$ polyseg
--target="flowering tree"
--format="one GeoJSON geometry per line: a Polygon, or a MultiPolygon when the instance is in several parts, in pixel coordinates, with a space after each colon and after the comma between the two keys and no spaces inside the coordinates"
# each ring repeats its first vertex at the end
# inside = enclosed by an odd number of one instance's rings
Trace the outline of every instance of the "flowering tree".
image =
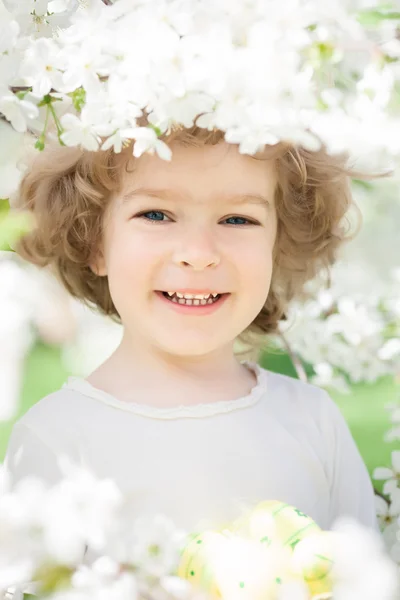
{"type": "Polygon", "coordinates": [[[332,268],[329,285],[320,277],[306,285],[305,300],[291,304],[287,322],[281,322],[282,338],[275,340],[278,346],[289,350],[298,368],[299,376],[304,378],[304,364],[312,365],[314,373],[311,379],[314,384],[335,388],[344,393],[349,391],[349,383],[372,382],[383,376],[400,377],[400,263],[399,259],[400,241],[397,230],[400,214],[399,181],[398,176],[366,186],[353,182],[353,194],[363,216],[363,228],[353,241],[343,248],[338,261],[332,268]]]}

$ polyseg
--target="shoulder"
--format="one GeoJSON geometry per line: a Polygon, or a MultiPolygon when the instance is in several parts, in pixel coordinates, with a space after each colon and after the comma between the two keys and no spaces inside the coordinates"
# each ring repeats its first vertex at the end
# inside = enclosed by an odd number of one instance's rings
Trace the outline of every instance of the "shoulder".
{"type": "Polygon", "coordinates": [[[326,390],[315,385],[289,376],[273,372],[266,369],[262,369],[266,386],[266,399],[269,406],[274,412],[283,415],[288,419],[290,414],[292,419],[298,420],[299,424],[311,423],[316,427],[326,433],[327,428],[333,430],[339,428],[346,427],[345,422],[340,410],[330,395],[326,390]]]}
{"type": "Polygon", "coordinates": [[[45,396],[37,402],[22,415],[17,421],[14,427],[22,428],[26,428],[38,433],[43,430],[49,431],[51,429],[56,432],[62,430],[71,425],[72,421],[79,422],[79,411],[84,409],[81,396],[74,391],[61,387],[61,388],[45,396]]]}
{"type": "Polygon", "coordinates": [[[312,384],[288,376],[267,371],[265,375],[266,384],[265,411],[272,419],[275,426],[289,434],[291,439],[296,439],[302,448],[306,448],[322,465],[328,481],[332,481],[336,461],[338,456],[346,450],[347,454],[354,457],[354,445],[350,431],[346,421],[339,408],[327,391],[312,384]]]}
{"type": "Polygon", "coordinates": [[[267,390],[271,398],[276,398],[287,406],[297,409],[318,409],[325,408],[334,403],[326,390],[310,383],[295,378],[290,376],[274,372],[261,368],[264,374],[267,390]]]}
{"type": "Polygon", "coordinates": [[[77,464],[82,463],[79,435],[81,420],[77,410],[82,401],[78,394],[62,388],[44,397],[34,405],[14,424],[8,441],[6,454],[4,463],[11,474],[13,481],[17,481],[28,475],[36,475],[49,482],[55,482],[61,475],[59,460],[60,455],[66,455],[77,464]]]}

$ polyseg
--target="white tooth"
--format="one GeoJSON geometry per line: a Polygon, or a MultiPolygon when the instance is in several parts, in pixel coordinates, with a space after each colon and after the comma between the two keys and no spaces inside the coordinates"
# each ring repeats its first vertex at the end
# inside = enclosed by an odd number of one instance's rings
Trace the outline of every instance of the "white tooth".
{"type": "Polygon", "coordinates": [[[176,292],[177,297],[180,298],[184,298],[184,295],[178,292],[176,292]]]}
{"type": "Polygon", "coordinates": [[[215,295],[214,292],[212,295],[214,299],[218,294],[216,293],[215,295]]]}
{"type": "Polygon", "coordinates": [[[193,302],[194,305],[198,305],[200,304],[200,300],[198,299],[194,299],[193,302]]]}
{"type": "Polygon", "coordinates": [[[199,302],[203,305],[205,305],[207,302],[207,300],[204,299],[199,302]]]}
{"type": "Polygon", "coordinates": [[[184,298],[187,299],[193,299],[194,296],[191,294],[184,294],[184,298]]]}
{"type": "Polygon", "coordinates": [[[169,296],[173,296],[175,292],[167,292],[169,296]]]}

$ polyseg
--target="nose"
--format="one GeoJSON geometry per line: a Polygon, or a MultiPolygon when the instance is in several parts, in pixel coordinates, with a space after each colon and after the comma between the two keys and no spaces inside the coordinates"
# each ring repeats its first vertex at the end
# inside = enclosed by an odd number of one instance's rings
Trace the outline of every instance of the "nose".
{"type": "Polygon", "coordinates": [[[216,246],[215,238],[207,227],[186,227],[185,232],[180,234],[174,253],[173,258],[174,262],[179,266],[189,266],[196,270],[200,271],[210,267],[216,267],[220,262],[220,256],[216,246]]]}

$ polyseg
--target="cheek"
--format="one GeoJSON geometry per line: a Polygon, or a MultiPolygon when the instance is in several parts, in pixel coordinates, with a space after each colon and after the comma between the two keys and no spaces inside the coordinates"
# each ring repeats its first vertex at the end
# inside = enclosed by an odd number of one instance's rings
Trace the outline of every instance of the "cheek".
{"type": "Polygon", "coordinates": [[[237,255],[237,264],[240,269],[241,288],[244,293],[242,297],[246,299],[247,310],[252,314],[252,318],[255,318],[267,300],[271,284],[273,265],[273,238],[267,239],[263,238],[256,244],[249,244],[246,248],[242,248],[242,252],[237,255]]]}
{"type": "Polygon", "coordinates": [[[236,248],[233,248],[234,264],[239,265],[243,275],[254,285],[258,278],[260,284],[270,277],[272,269],[273,239],[262,235],[259,239],[252,243],[242,244],[236,248]]]}
{"type": "Polygon", "coordinates": [[[160,253],[157,250],[154,244],[149,243],[149,240],[140,235],[128,236],[123,233],[115,237],[110,247],[108,257],[108,267],[110,283],[112,282],[119,287],[125,287],[143,283],[151,274],[151,270],[152,266],[156,265],[160,253]]]}
{"type": "Polygon", "coordinates": [[[244,271],[243,270],[244,275],[242,279],[243,284],[247,292],[246,296],[248,297],[251,304],[256,306],[263,305],[268,295],[271,283],[272,271],[272,258],[268,255],[263,256],[257,255],[252,262],[248,262],[244,271]]]}

